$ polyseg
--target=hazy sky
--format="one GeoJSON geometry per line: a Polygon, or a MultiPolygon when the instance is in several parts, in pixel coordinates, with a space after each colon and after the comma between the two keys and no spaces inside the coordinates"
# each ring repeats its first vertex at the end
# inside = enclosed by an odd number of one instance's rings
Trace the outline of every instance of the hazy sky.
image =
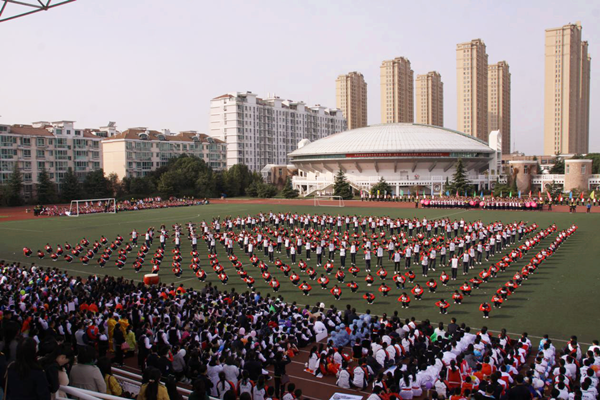
{"type": "Polygon", "coordinates": [[[590,126],[590,151],[600,152],[600,115],[594,111],[600,99],[600,68],[596,63],[600,47],[600,1],[326,1],[294,1],[100,0],[80,0],[51,10],[0,24],[2,43],[0,98],[0,124],[28,123],[39,120],[76,120],[78,127],[98,127],[115,120],[120,131],[137,125],[157,129],[209,131],[209,106],[211,98],[231,91],[252,91],[262,96],[272,92],[283,98],[335,107],[335,79],[340,74],[355,70],[363,73],[368,84],[369,124],[380,123],[379,67],[382,60],[402,56],[409,58],[415,75],[434,70],[440,71],[444,85],[445,126],[456,129],[456,44],[478,38],[485,40],[490,63],[507,60],[512,76],[512,124],[513,148],[531,154],[543,153],[543,133],[544,29],[581,21],[592,58],[590,126]]]}

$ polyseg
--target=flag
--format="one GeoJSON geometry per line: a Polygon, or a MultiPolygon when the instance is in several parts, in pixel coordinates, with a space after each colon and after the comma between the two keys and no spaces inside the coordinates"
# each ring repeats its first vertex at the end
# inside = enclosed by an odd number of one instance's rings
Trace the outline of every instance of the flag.
{"type": "Polygon", "coordinates": [[[559,194],[559,196],[558,201],[560,202],[564,201],[563,200],[562,194],[559,194]]]}
{"type": "Polygon", "coordinates": [[[476,197],[476,192],[474,189],[473,196],[474,197],[476,197]]]}
{"type": "Polygon", "coordinates": [[[384,197],[387,197],[387,190],[385,190],[384,193],[384,197]]]}
{"type": "Polygon", "coordinates": [[[518,194],[518,198],[521,199],[521,192],[519,189],[518,194]]]}
{"type": "Polygon", "coordinates": [[[456,197],[459,197],[459,193],[457,189],[456,193],[456,197]]]}
{"type": "Polygon", "coordinates": [[[483,192],[484,191],[481,191],[480,196],[483,200],[484,195],[483,192]]]}
{"type": "Polygon", "coordinates": [[[468,197],[468,193],[466,189],[465,192],[465,197],[468,197]]]}
{"type": "Polygon", "coordinates": [[[571,190],[569,193],[569,199],[572,199],[573,198],[573,194],[571,190]]]}
{"type": "Polygon", "coordinates": [[[549,191],[547,191],[547,196],[549,201],[552,201],[552,198],[549,191]]]}
{"type": "Polygon", "coordinates": [[[529,198],[533,197],[532,196],[532,191],[530,190],[529,194],[529,198]]]}
{"type": "Polygon", "coordinates": [[[449,197],[449,191],[446,191],[446,196],[449,197]]]}
{"type": "Polygon", "coordinates": [[[503,193],[501,190],[500,197],[501,199],[503,197],[503,193]]]}
{"type": "Polygon", "coordinates": [[[542,196],[541,189],[538,193],[538,198],[540,198],[541,200],[542,196]]]}
{"type": "Polygon", "coordinates": [[[594,200],[595,200],[595,190],[591,192],[589,197],[594,200]]]}
{"type": "Polygon", "coordinates": [[[403,196],[404,194],[403,189],[400,190],[400,195],[403,196]]]}
{"type": "Polygon", "coordinates": [[[580,199],[583,200],[584,199],[584,195],[583,190],[580,195],[580,199]]]}
{"type": "Polygon", "coordinates": [[[510,191],[509,194],[509,198],[512,198],[512,191],[510,191]]]}
{"type": "Polygon", "coordinates": [[[416,191],[416,197],[418,198],[419,197],[419,193],[417,189],[416,191]]]}
{"type": "Polygon", "coordinates": [[[377,190],[377,198],[379,198],[380,194],[380,190],[377,190]]]}

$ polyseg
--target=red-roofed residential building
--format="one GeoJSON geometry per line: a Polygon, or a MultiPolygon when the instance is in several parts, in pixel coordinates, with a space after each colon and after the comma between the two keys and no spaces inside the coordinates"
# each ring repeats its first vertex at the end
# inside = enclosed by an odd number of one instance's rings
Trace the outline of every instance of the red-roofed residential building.
{"type": "Polygon", "coordinates": [[[48,171],[50,178],[59,184],[70,166],[81,181],[87,173],[102,168],[102,158],[100,142],[102,138],[95,135],[88,129],[75,129],[73,121],[63,121],[51,122],[41,121],[26,125],[0,125],[0,185],[7,182],[16,164],[23,176],[24,197],[29,198],[33,196],[39,173],[44,169],[48,171]]]}
{"type": "Polygon", "coordinates": [[[166,165],[169,159],[184,154],[196,156],[204,160],[212,169],[217,171],[225,169],[226,163],[225,157],[226,151],[226,144],[219,140],[195,131],[186,131],[175,134],[167,130],[159,131],[141,128],[131,128],[113,136],[105,138],[102,143],[105,174],[116,173],[121,180],[125,177],[142,177],[162,166],[166,165]]]}

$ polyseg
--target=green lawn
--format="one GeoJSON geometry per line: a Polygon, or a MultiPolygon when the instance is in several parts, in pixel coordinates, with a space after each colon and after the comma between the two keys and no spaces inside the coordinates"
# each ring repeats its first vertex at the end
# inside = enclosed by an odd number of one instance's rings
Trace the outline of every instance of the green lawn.
{"type": "MultiPolygon", "coordinates": [[[[262,211],[342,213],[347,214],[439,218],[445,216],[473,221],[479,219],[488,222],[500,220],[506,222],[522,220],[538,222],[540,230],[555,222],[561,230],[574,223],[579,226],[578,232],[565,243],[554,256],[542,264],[541,268],[513,294],[501,310],[493,310],[490,320],[483,320],[477,306],[484,300],[489,301],[493,292],[508,279],[523,262],[511,266],[508,272],[485,284],[460,306],[452,304],[446,317],[441,315],[433,303],[443,297],[451,302],[450,295],[462,282],[460,278],[446,288],[440,285],[436,294],[425,293],[421,302],[413,301],[410,310],[402,310],[396,300],[400,292],[391,281],[393,266],[385,257],[385,265],[388,271],[388,285],[393,288],[389,298],[383,298],[377,293],[376,303],[368,307],[376,314],[398,310],[401,317],[412,317],[447,322],[453,317],[477,328],[485,324],[491,329],[498,330],[504,328],[513,333],[527,332],[531,335],[540,336],[547,333],[553,338],[566,339],[571,335],[578,335],[580,341],[588,343],[599,337],[600,316],[594,311],[600,287],[600,275],[597,261],[600,257],[600,242],[599,233],[600,214],[485,211],[469,211],[450,209],[434,210],[359,208],[342,208],[294,206],[292,210],[284,205],[255,205],[243,204],[218,204],[162,210],[151,210],[113,215],[93,215],[70,218],[66,217],[36,220],[0,222],[0,258],[68,269],[75,275],[112,274],[142,280],[142,274],[136,274],[131,267],[134,255],[130,254],[126,268],[120,272],[114,267],[115,254],[104,270],[92,265],[85,266],[78,262],[70,264],[60,261],[54,263],[47,257],[39,263],[37,257],[26,258],[22,254],[22,246],[28,246],[35,252],[48,242],[52,245],[77,242],[84,236],[92,242],[104,235],[111,241],[118,233],[127,239],[133,227],[142,233],[150,226],[171,225],[177,222],[181,223],[207,221],[216,216],[255,214],[262,211]]],[[[327,305],[334,303],[333,297],[313,282],[313,292],[310,298],[304,297],[275,267],[269,269],[282,283],[280,293],[286,301],[297,301],[301,304],[323,302],[327,305]]],[[[184,274],[179,280],[172,275],[166,258],[160,275],[163,282],[182,281],[186,286],[201,287],[189,268],[190,242],[182,240],[184,274]]],[[[362,259],[358,258],[360,291],[353,295],[345,285],[342,298],[336,305],[341,308],[350,303],[361,312],[368,308],[362,296],[366,291],[362,259]]],[[[226,260],[224,249],[218,245],[220,260],[231,276],[227,288],[245,292],[246,286],[237,276],[231,264],[226,260]]],[[[260,271],[251,266],[247,257],[238,251],[238,255],[249,273],[255,278],[257,290],[264,294],[273,293],[260,276],[260,271]]],[[[215,274],[208,266],[206,246],[199,240],[202,265],[211,280],[220,286],[215,274]]],[[[549,238],[535,248],[540,250],[551,242],[549,238]]],[[[418,276],[416,281],[424,286],[425,278],[418,276]]],[[[439,278],[440,268],[436,273],[430,273],[430,277],[439,278]]],[[[377,277],[371,290],[375,290],[380,281],[377,277]]],[[[143,272],[148,273],[150,268],[148,259],[143,272]]]]}

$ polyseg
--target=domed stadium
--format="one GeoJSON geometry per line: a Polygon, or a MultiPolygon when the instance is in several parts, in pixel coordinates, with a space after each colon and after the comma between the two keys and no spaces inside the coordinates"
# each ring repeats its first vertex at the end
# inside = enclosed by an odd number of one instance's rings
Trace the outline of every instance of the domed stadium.
{"type": "Polygon", "coordinates": [[[409,123],[394,123],[369,126],[338,133],[311,143],[306,140],[300,141],[298,149],[289,154],[291,163],[298,168],[299,174],[293,180],[294,187],[304,196],[317,192],[321,194],[331,193],[335,174],[341,169],[345,172],[347,179],[356,190],[367,190],[383,177],[393,189],[395,195],[414,190],[429,194],[440,194],[448,177],[451,181],[458,159],[462,159],[468,179],[480,189],[489,188],[496,180],[501,160],[501,140],[499,131],[490,132],[490,144],[469,135],[442,127],[409,123]]]}

